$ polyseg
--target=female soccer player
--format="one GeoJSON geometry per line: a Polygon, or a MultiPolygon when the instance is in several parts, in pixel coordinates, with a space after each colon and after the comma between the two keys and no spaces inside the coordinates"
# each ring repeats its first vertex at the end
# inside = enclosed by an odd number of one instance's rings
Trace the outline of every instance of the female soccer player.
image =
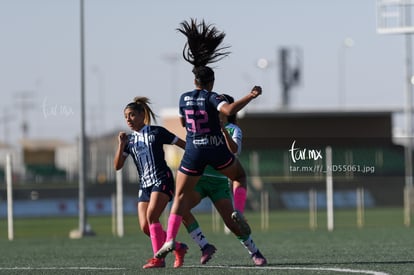
{"type": "Polygon", "coordinates": [[[183,219],[183,215],[187,214],[191,208],[191,203],[195,186],[207,165],[211,165],[214,169],[218,170],[232,181],[246,182],[245,172],[239,161],[230,151],[225,143],[219,118],[219,113],[229,116],[236,113],[248,104],[252,100],[261,94],[262,88],[256,85],[246,96],[230,104],[226,102],[224,97],[212,91],[215,79],[213,70],[207,64],[215,62],[228,55],[228,52],[220,52],[224,49],[219,47],[226,34],[218,32],[216,28],[203,22],[199,24],[193,18],[190,23],[184,21],[178,30],[188,38],[183,53],[184,59],[194,66],[193,71],[195,78],[195,90],[181,94],[179,109],[182,123],[186,128],[186,148],[177,174],[176,185],[176,194],[169,217],[166,241],[159,251],[154,255],[158,258],[164,258],[167,254],[175,249],[175,239],[183,219]]]}
{"type": "MultiPolygon", "coordinates": [[[[203,175],[197,183],[195,188],[194,197],[194,203],[193,207],[197,205],[203,198],[208,197],[214,204],[221,216],[227,227],[237,238],[243,246],[247,249],[253,260],[256,266],[262,266],[266,264],[266,260],[256,246],[250,235],[251,233],[250,227],[245,220],[239,221],[234,218],[239,215],[234,211],[228,180],[225,176],[218,172],[208,165],[205,170],[203,175]]],[[[192,215],[184,215],[183,222],[188,232],[193,239],[200,247],[202,252],[202,256],[200,260],[201,264],[207,263],[212,257],[216,250],[214,245],[209,244],[201,230],[198,223],[192,215]]],[[[220,114],[220,118],[222,122],[222,130],[227,146],[233,154],[240,154],[242,136],[240,128],[235,124],[236,120],[235,115],[228,117],[220,114]]],[[[235,100],[228,95],[223,95],[230,104],[235,100]]]]}
{"type": "MultiPolygon", "coordinates": [[[[162,127],[150,125],[152,117],[155,121],[155,116],[149,105],[149,100],[145,97],[136,97],[133,102],[129,103],[124,110],[125,119],[128,126],[134,132],[128,135],[124,132],[120,132],[118,136],[118,146],[114,160],[114,166],[117,171],[122,168],[128,155],[132,157],[136,166],[139,175],[140,183],[137,206],[139,223],[141,230],[150,237],[154,254],[159,250],[165,241],[166,234],[159,220],[161,215],[168,203],[172,198],[174,191],[174,180],[172,172],[166,163],[164,156],[163,144],[174,144],[182,148],[185,146],[185,142],[172,133],[162,127]]],[[[175,257],[174,268],[183,266],[184,256],[188,248],[184,243],[175,243],[175,257]]],[[[165,267],[165,262],[164,257],[159,258],[153,257],[142,268],[148,268],[165,267]]]]}

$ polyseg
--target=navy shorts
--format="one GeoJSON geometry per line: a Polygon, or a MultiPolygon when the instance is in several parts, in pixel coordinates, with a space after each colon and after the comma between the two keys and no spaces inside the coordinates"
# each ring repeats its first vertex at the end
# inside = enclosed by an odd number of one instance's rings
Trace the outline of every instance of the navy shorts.
{"type": "Polygon", "coordinates": [[[150,197],[152,192],[159,192],[167,194],[169,196],[169,200],[171,201],[173,197],[175,188],[174,181],[173,177],[169,177],[169,178],[165,180],[159,184],[155,184],[149,187],[144,188],[140,188],[138,195],[138,202],[148,202],[150,201],[150,197]]]}
{"type": "Polygon", "coordinates": [[[234,161],[235,157],[229,150],[225,144],[220,146],[214,146],[206,147],[198,146],[200,147],[189,145],[191,146],[186,146],[185,151],[179,169],[184,174],[192,176],[199,176],[203,174],[206,165],[210,165],[217,170],[223,169],[231,165],[234,161]]]}

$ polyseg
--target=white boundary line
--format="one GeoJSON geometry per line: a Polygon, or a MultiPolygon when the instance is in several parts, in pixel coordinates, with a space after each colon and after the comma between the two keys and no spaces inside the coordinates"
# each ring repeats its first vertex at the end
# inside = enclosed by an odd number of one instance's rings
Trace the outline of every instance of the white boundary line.
{"type": "MultiPolygon", "coordinates": [[[[355,273],[373,275],[391,275],[384,272],[379,271],[367,270],[351,269],[347,268],[322,267],[307,267],[271,266],[258,267],[252,266],[224,266],[220,265],[216,266],[204,265],[202,266],[196,265],[184,266],[181,268],[217,268],[234,269],[238,269],[265,270],[292,270],[315,271],[320,271],[350,273],[355,273]]],[[[106,271],[127,270],[127,268],[97,267],[0,267],[0,271],[3,270],[76,270],[99,271],[106,271]]]]}
{"type": "Polygon", "coordinates": [[[383,272],[379,271],[367,270],[352,269],[346,268],[322,267],[294,267],[284,266],[286,267],[280,266],[270,266],[258,267],[254,266],[250,267],[242,266],[184,266],[181,268],[215,268],[238,269],[250,269],[255,270],[259,269],[266,270],[292,270],[315,271],[329,271],[334,272],[351,273],[355,273],[373,275],[390,275],[390,274],[383,272]]]}

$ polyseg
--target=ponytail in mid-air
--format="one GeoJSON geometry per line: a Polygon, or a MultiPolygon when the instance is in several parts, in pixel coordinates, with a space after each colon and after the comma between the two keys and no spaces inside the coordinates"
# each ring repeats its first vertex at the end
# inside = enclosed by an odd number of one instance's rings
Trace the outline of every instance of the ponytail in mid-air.
{"type": "Polygon", "coordinates": [[[212,24],[206,24],[203,19],[199,24],[196,19],[191,19],[189,22],[185,21],[182,22],[177,30],[188,38],[183,50],[183,58],[188,62],[194,66],[192,72],[194,73],[196,81],[203,86],[214,80],[214,71],[209,67],[207,65],[218,61],[227,56],[230,52],[224,51],[230,47],[228,46],[224,46],[220,47],[225,36],[225,33],[218,31],[212,24]]]}

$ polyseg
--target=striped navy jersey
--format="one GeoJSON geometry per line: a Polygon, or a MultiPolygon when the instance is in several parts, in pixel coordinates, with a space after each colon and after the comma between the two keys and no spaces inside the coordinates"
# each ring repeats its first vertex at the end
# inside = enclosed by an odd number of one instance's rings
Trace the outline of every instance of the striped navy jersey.
{"type": "Polygon", "coordinates": [[[178,137],[161,126],[145,125],[140,131],[135,131],[131,134],[128,135],[129,141],[124,150],[124,156],[131,155],[137,168],[141,186],[142,189],[154,185],[160,184],[167,176],[171,172],[165,160],[165,156],[163,148],[163,144],[176,144],[178,137]]]}
{"type": "Polygon", "coordinates": [[[225,97],[213,92],[209,92],[205,90],[196,90],[182,94],[180,98],[179,111],[180,116],[185,118],[185,124],[187,135],[187,142],[193,139],[216,135],[221,136],[221,130],[219,116],[219,107],[226,102],[225,97]]]}

